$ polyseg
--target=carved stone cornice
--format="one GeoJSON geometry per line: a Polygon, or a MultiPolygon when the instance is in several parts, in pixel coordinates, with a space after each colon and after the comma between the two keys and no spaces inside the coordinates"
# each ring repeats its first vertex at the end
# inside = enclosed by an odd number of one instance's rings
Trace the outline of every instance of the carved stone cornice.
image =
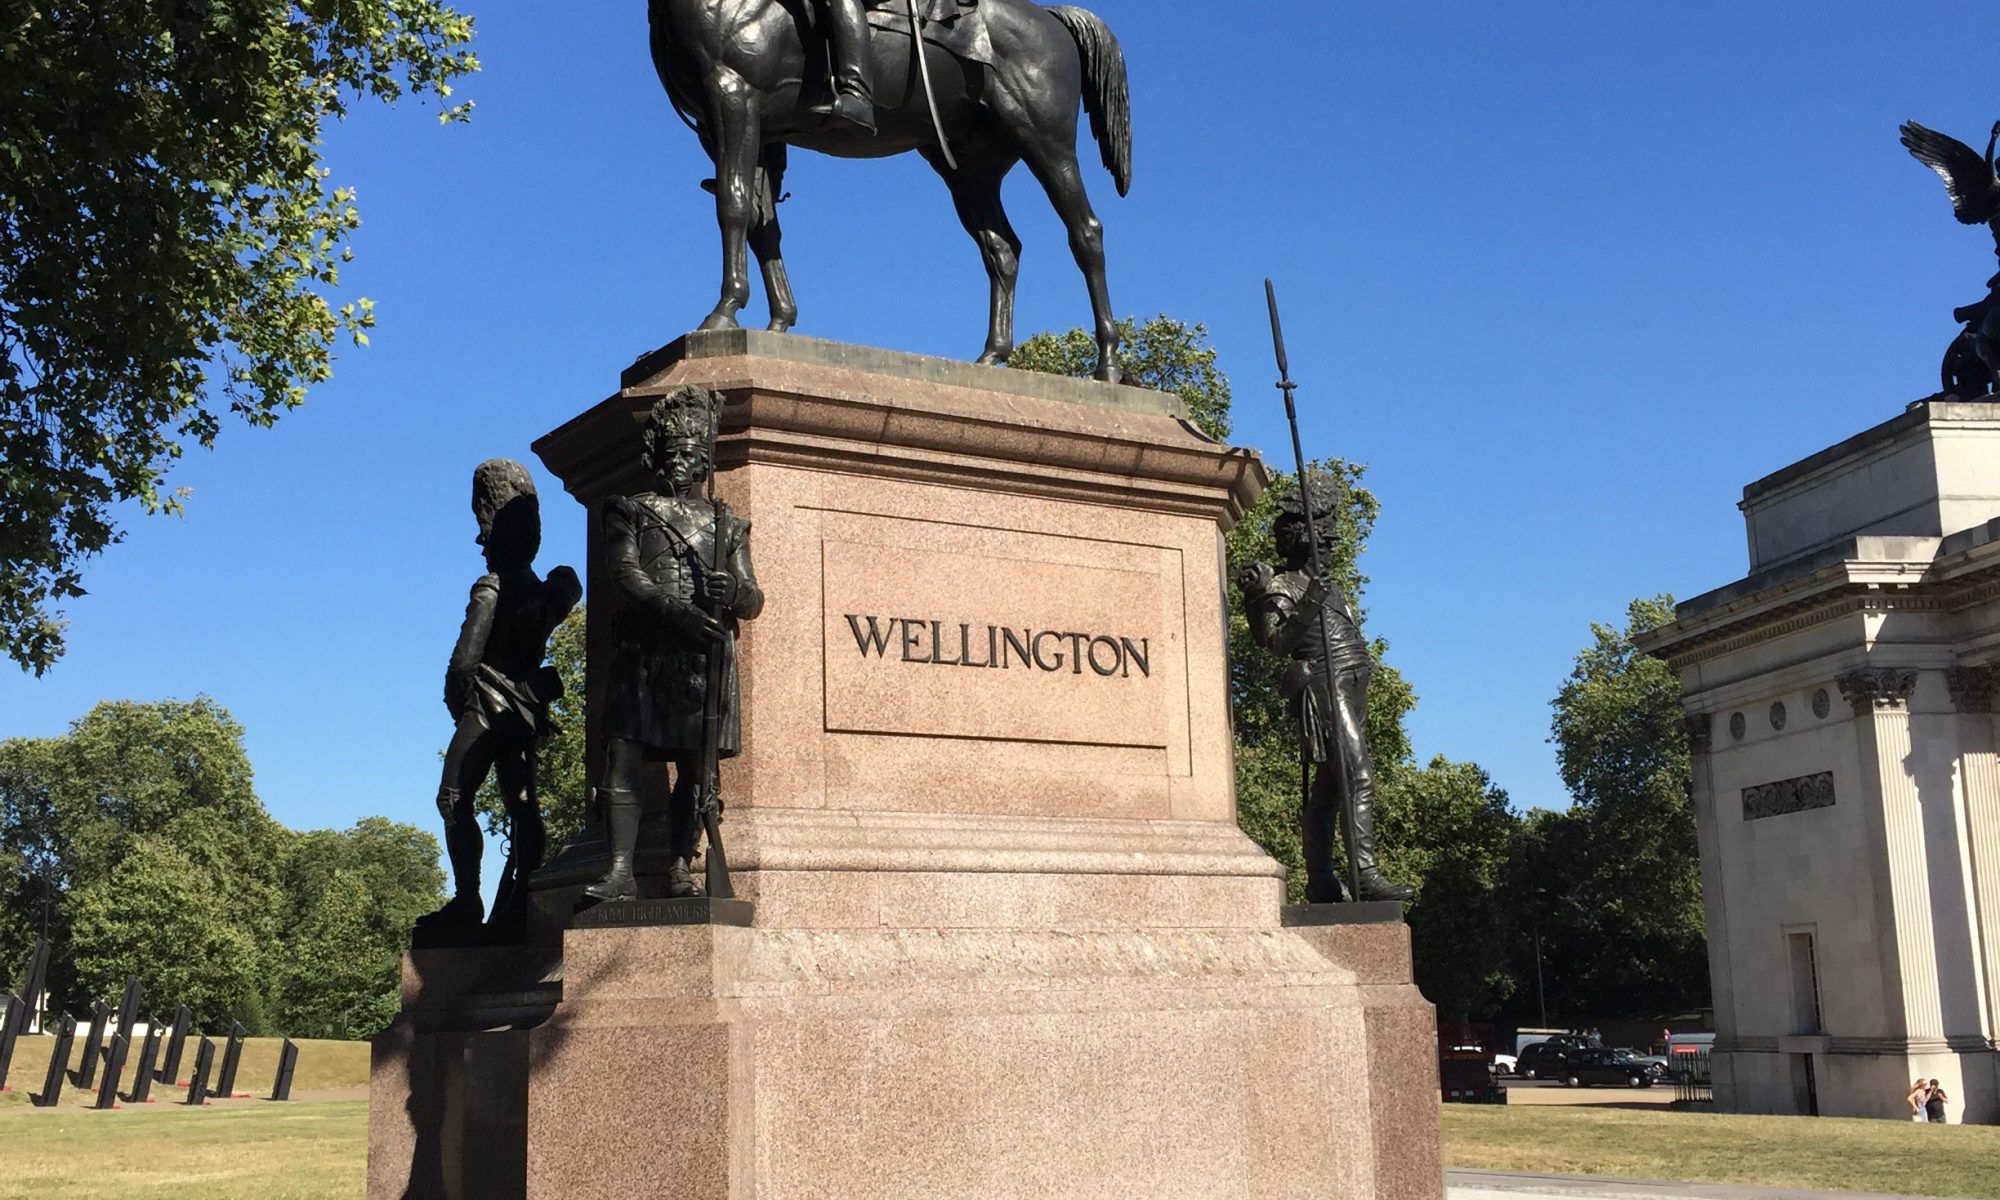
{"type": "Polygon", "coordinates": [[[1996,711],[1996,700],[2000,700],[2000,664],[1953,667],[1946,674],[1947,687],[1956,710],[1962,713],[1992,713],[1996,711]]]}
{"type": "Polygon", "coordinates": [[[1690,713],[1683,717],[1682,728],[1691,755],[1703,755],[1711,752],[1713,739],[1713,713],[1690,713]]]}
{"type": "Polygon", "coordinates": [[[1903,708],[1914,690],[1918,671],[1907,668],[1873,667],[1852,671],[1839,676],[1835,681],[1842,695],[1852,706],[1856,716],[1865,715],[1875,710],[1903,708]]]}

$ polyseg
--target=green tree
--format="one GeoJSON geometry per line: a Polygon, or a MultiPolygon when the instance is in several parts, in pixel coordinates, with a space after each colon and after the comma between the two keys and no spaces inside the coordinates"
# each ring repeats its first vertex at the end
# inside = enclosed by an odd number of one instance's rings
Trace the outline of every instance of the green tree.
{"type": "Polygon", "coordinates": [[[1387,871],[1395,878],[1413,881],[1418,893],[1408,913],[1417,985],[1444,1021],[1461,1021],[1496,1012],[1517,989],[1511,954],[1513,940],[1510,868],[1520,847],[1521,826],[1503,793],[1476,764],[1453,762],[1439,755],[1423,768],[1400,772],[1385,788],[1377,823],[1387,871]]]}
{"type": "MultiPolygon", "coordinates": [[[[400,962],[403,943],[415,914],[399,915],[395,900],[374,890],[365,870],[342,866],[323,878],[319,894],[287,935],[282,963],[277,973],[274,1009],[279,1028],[289,1036],[342,1039],[364,1039],[385,1030],[400,1008],[400,962]]],[[[436,878],[427,906],[435,906],[443,875],[436,869],[434,841],[431,871],[436,878]]]]}
{"type": "MultiPolygon", "coordinates": [[[[1304,873],[1298,827],[1300,784],[1296,723],[1277,686],[1284,665],[1251,642],[1242,596],[1233,579],[1236,569],[1251,562],[1276,560],[1271,534],[1279,499],[1295,486],[1292,474],[1274,470],[1272,483],[1225,537],[1228,563],[1230,690],[1235,731],[1239,821],[1246,833],[1286,866],[1292,900],[1303,901],[1304,873]]],[[[1194,424],[1210,437],[1224,441],[1230,430],[1231,391],[1203,326],[1159,315],[1140,325],[1129,318],[1120,324],[1126,382],[1181,395],[1194,424]]],[[[1312,462],[1309,468],[1339,481],[1341,500],[1326,518],[1338,539],[1329,568],[1363,618],[1362,597],[1368,580],[1358,565],[1379,510],[1379,502],[1361,483],[1366,467],[1331,458],[1312,462]]],[[[1411,753],[1403,721],[1416,702],[1414,691],[1400,673],[1382,660],[1388,646],[1378,639],[1370,645],[1377,667],[1369,692],[1368,737],[1382,786],[1408,765],[1411,753]]],[[[1096,363],[1095,337],[1077,328],[1064,334],[1042,333],[1022,342],[1009,361],[1012,367],[1089,378],[1096,363]]]]}
{"type": "Polygon", "coordinates": [[[145,835],[130,839],[125,853],[106,875],[85,882],[65,899],[71,935],[66,948],[73,963],[75,987],[67,1005],[75,1009],[83,999],[116,996],[128,974],[137,976],[152,1004],[185,1003],[208,1032],[222,1032],[236,1019],[254,1034],[269,1033],[263,994],[268,957],[247,930],[232,920],[217,882],[163,836],[145,835]]]}
{"type": "MultiPolygon", "coordinates": [[[[1207,344],[1208,332],[1204,324],[1189,325],[1160,313],[1140,326],[1133,317],[1118,322],[1121,360],[1129,384],[1180,395],[1187,404],[1189,420],[1215,441],[1226,441],[1232,428],[1229,413],[1232,398],[1228,380],[1218,367],[1216,351],[1207,344]]],[[[1041,332],[1019,344],[1009,358],[1009,367],[1087,379],[1093,377],[1099,352],[1095,336],[1080,327],[1064,333],[1041,332]]]]}
{"type": "MultiPolygon", "coordinates": [[[[183,495],[164,490],[165,476],[188,442],[212,447],[226,410],[263,427],[303,401],[307,386],[326,380],[338,336],[364,342],[374,314],[365,298],[334,306],[332,296],[360,219],[351,189],[331,186],[321,156],[322,126],[360,96],[392,101],[407,92],[449,98],[453,81],[478,67],[467,49],[473,23],[437,0],[239,0],[167,4],[146,0],[94,0],[90,3],[14,3],[0,11],[0,514],[0,642],[23,669],[44,672],[63,652],[62,602],[82,594],[82,564],[119,538],[113,508],[134,499],[148,512],[180,512],[183,495]]],[[[470,105],[444,107],[442,121],[464,120],[470,105]]]]}
{"type": "Polygon", "coordinates": [[[1673,600],[1665,595],[1631,602],[1624,629],[1598,624],[1553,703],[1552,733],[1561,773],[1575,803],[1568,813],[1537,814],[1530,824],[1523,861],[1537,883],[1545,969],[1551,996],[1565,1013],[1600,1014],[1670,1011],[1707,1004],[1709,992],[1695,822],[1689,797],[1690,763],[1681,724],[1681,684],[1670,667],[1635,650],[1632,637],[1673,620],[1673,600]]]}
{"type": "MultiPolygon", "coordinates": [[[[587,816],[589,786],[585,754],[585,709],[586,623],[585,606],[577,605],[553,633],[549,646],[549,661],[556,667],[564,692],[550,707],[556,732],[538,750],[536,776],[537,796],[545,819],[550,853],[557,851],[581,830],[587,816]]],[[[510,826],[494,778],[490,777],[482,783],[475,802],[489,832],[506,836],[510,826]]]]}
{"type": "Polygon", "coordinates": [[[400,1005],[401,957],[413,921],[442,903],[444,882],[436,837],[424,830],[372,816],[343,831],[317,830],[293,834],[280,873],[285,901],[280,961],[273,973],[272,1017],[277,1030],[294,1037],[366,1038],[385,1029],[400,1005]]]}
{"type": "MultiPolygon", "coordinates": [[[[13,912],[0,933],[38,929],[44,902],[53,906],[52,999],[76,1008],[94,998],[72,957],[78,896],[116,884],[121,866],[136,855],[160,864],[162,848],[170,849],[200,887],[212,894],[226,924],[241,932],[255,955],[274,947],[280,926],[276,868],[285,834],[269,817],[254,791],[241,725],[206,697],[190,702],[100,703],[57,739],[13,739],[0,744],[0,854],[16,862],[21,881],[6,900],[13,912]]],[[[158,953],[176,953],[172,941],[161,940],[158,953]]],[[[18,957],[23,948],[8,945],[9,957],[18,957]]]]}

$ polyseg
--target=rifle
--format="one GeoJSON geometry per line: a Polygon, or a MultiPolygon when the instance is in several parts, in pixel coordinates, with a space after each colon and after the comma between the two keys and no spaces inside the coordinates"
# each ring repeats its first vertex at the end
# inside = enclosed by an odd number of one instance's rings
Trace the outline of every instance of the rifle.
{"type": "MultiPolygon", "coordinates": [[[[1295,459],[1302,514],[1307,525],[1311,578],[1319,581],[1325,573],[1316,515],[1313,511],[1306,464],[1303,456],[1294,395],[1297,385],[1291,380],[1274,287],[1268,277],[1265,286],[1280,379],[1277,386],[1283,393],[1295,459]]],[[[1343,777],[1341,793],[1345,826],[1343,840],[1346,857],[1350,899],[1359,899],[1359,870],[1355,844],[1357,815],[1350,774],[1351,764],[1339,763],[1343,777]]],[[[1311,755],[1307,740],[1306,699],[1301,697],[1302,813],[1310,803],[1311,777],[1311,755]]],[[[1330,655],[1334,641],[1324,600],[1319,607],[1323,651],[1330,655]]],[[[1326,666],[1328,693],[1334,688],[1330,661],[1326,666]]]]}
{"type": "MultiPolygon", "coordinates": [[[[702,781],[696,797],[706,834],[705,877],[707,895],[713,898],[729,899],[734,897],[720,828],[719,747],[722,689],[726,681],[725,658],[728,645],[726,632],[709,646],[707,654],[707,674],[704,707],[702,763],[702,781]]],[[[720,570],[721,543],[721,510],[715,500],[712,471],[707,482],[707,493],[714,519],[710,570],[720,570]]],[[[711,597],[710,615],[720,624],[725,616],[723,599],[719,595],[711,597]]]]}

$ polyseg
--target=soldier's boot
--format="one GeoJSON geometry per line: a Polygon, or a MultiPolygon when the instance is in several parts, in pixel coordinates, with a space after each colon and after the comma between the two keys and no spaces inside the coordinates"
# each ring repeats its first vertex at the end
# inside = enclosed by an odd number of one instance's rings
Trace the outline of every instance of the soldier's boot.
{"type": "MultiPolygon", "coordinates": [[[[1327,801],[1307,802],[1301,809],[1302,854],[1307,871],[1306,901],[1311,905],[1345,901],[1348,897],[1335,861],[1332,816],[1315,812],[1315,808],[1327,801]]],[[[1331,768],[1323,764],[1319,769],[1323,771],[1331,768]]]]}
{"type": "Polygon", "coordinates": [[[584,889],[585,896],[596,901],[625,901],[638,899],[634,862],[642,807],[636,794],[628,791],[602,791],[601,795],[605,802],[608,839],[612,850],[611,865],[604,877],[584,889]]]}
{"type": "Polygon", "coordinates": [[[830,103],[814,106],[813,112],[850,124],[870,134],[876,133],[872,87],[872,55],[871,34],[861,0],[827,0],[833,66],[831,83],[833,95],[830,103]]]}
{"type": "Polygon", "coordinates": [[[666,891],[669,898],[693,897],[700,894],[692,875],[690,866],[700,829],[700,818],[692,788],[683,786],[681,781],[688,777],[686,763],[677,769],[676,785],[669,797],[668,806],[672,859],[666,871],[666,891]]]}
{"type": "Polygon", "coordinates": [[[1358,869],[1358,889],[1356,899],[1364,901],[1388,901],[1407,902],[1414,897],[1414,888],[1393,881],[1380,871],[1377,862],[1373,818],[1374,792],[1372,772],[1356,771],[1351,784],[1354,797],[1353,818],[1345,832],[1353,849],[1358,869]]]}
{"type": "Polygon", "coordinates": [[[417,924],[427,926],[478,925],[484,918],[484,906],[479,894],[479,879],[483,840],[475,817],[468,806],[462,804],[460,790],[441,786],[437,799],[437,806],[444,820],[447,852],[452,870],[455,893],[452,899],[439,909],[418,919],[417,924]]]}

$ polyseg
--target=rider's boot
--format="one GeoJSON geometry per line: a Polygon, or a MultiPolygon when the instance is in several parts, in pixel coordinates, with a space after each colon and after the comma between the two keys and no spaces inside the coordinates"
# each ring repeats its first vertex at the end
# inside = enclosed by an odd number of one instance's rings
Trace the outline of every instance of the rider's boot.
{"type": "Polygon", "coordinates": [[[833,61],[832,87],[833,97],[830,103],[814,106],[813,112],[851,125],[872,135],[876,132],[871,78],[872,56],[870,31],[861,0],[827,0],[833,61]]]}
{"type": "Polygon", "coordinates": [[[605,798],[608,839],[612,848],[611,866],[604,877],[585,888],[584,896],[597,901],[626,901],[638,899],[638,893],[634,869],[637,837],[641,814],[641,804],[636,794],[629,791],[607,791],[599,793],[605,798]]]}

